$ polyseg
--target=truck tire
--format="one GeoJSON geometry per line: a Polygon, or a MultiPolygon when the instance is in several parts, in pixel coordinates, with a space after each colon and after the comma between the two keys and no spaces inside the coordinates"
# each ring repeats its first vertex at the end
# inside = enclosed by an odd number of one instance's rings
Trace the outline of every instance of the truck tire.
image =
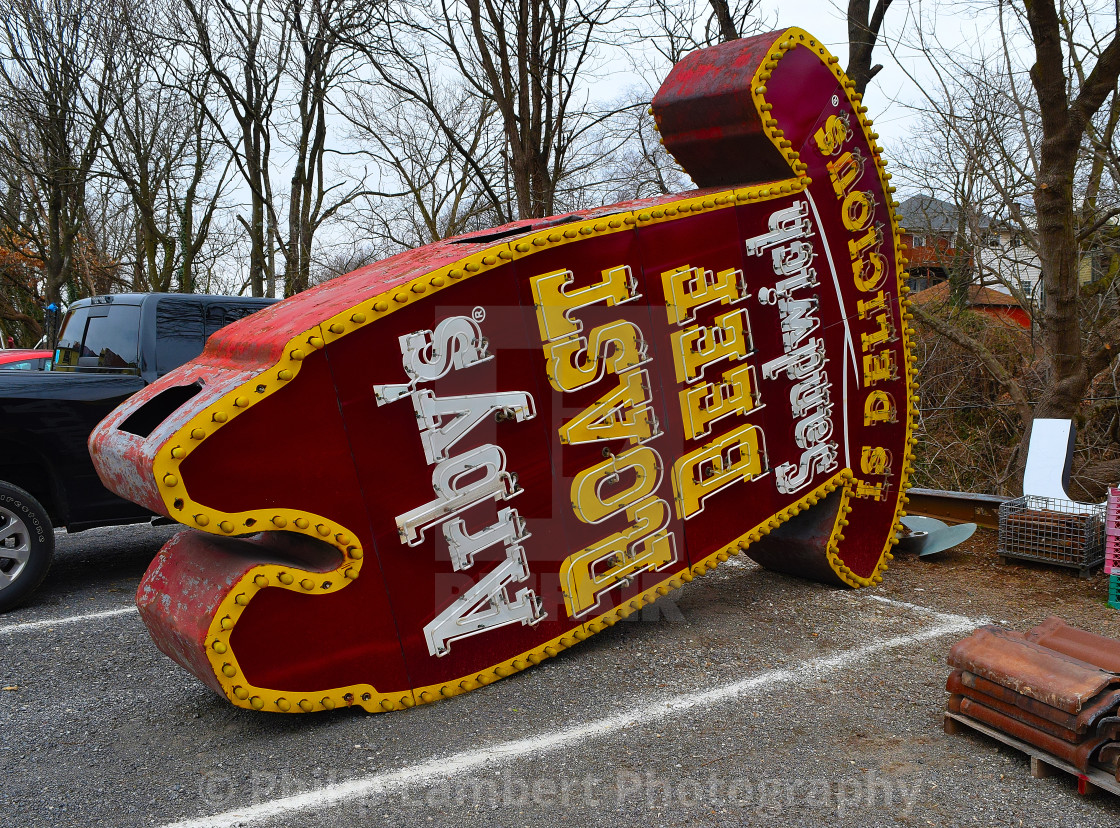
{"type": "Polygon", "coordinates": [[[9,610],[29,595],[41,584],[49,569],[54,553],[54,531],[44,507],[27,491],[6,482],[0,481],[0,613],[9,610]]]}

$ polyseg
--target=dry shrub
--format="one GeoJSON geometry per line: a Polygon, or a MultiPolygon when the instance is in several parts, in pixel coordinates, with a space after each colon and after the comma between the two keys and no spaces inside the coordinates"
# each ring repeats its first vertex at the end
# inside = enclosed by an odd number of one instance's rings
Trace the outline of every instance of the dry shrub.
{"type": "MultiPolygon", "coordinates": [[[[1009,396],[984,368],[978,358],[972,353],[919,324],[914,343],[920,374],[921,403],[917,427],[918,440],[912,485],[936,489],[1011,494],[1015,484],[1015,451],[1021,439],[1022,425],[1009,396]]],[[[1033,385],[1033,349],[1030,332],[978,312],[926,307],[939,315],[953,314],[953,322],[997,356],[1010,373],[1027,386],[1033,385]]]]}
{"type": "MultiPolygon", "coordinates": [[[[1005,389],[991,377],[974,354],[919,324],[913,347],[918,358],[921,402],[917,428],[914,486],[946,490],[980,492],[1015,496],[1021,494],[1021,477],[1023,424],[1005,389]]],[[[1117,364],[1096,378],[1075,420],[1078,436],[1068,494],[1079,500],[1101,501],[1110,485],[1120,482],[1120,389],[1117,364]]],[[[1037,331],[1026,330],[1000,321],[984,313],[926,306],[927,310],[952,319],[953,323],[992,352],[1020,385],[1029,401],[1039,400],[1048,374],[1037,331]]]]}

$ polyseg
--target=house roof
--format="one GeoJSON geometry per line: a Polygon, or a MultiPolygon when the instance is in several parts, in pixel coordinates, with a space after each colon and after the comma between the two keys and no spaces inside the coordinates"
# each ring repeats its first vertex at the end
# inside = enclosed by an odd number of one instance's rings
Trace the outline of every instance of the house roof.
{"type": "MultiPolygon", "coordinates": [[[[958,229],[959,211],[956,206],[944,201],[928,196],[919,195],[908,198],[899,205],[897,212],[901,225],[911,232],[952,233],[958,229]]],[[[978,216],[979,229],[986,229],[989,224],[989,218],[978,216]]]]}
{"type": "MultiPolygon", "coordinates": [[[[1012,296],[986,287],[976,286],[968,286],[968,302],[970,306],[1009,307],[1019,307],[1018,303],[1012,296]]],[[[950,295],[950,282],[944,281],[911,295],[911,300],[918,304],[926,304],[934,302],[947,302],[950,295]]]]}

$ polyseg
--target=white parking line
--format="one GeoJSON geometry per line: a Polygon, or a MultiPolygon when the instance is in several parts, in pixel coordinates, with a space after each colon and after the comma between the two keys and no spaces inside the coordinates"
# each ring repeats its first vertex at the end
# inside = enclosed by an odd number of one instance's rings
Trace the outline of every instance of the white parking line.
{"type": "MultiPolygon", "coordinates": [[[[868,594],[861,590],[856,592],[838,593],[856,600],[873,600],[885,604],[904,608],[914,612],[928,615],[946,621],[966,618],[964,616],[943,612],[927,607],[896,599],[889,598],[873,594],[868,594]]],[[[990,618],[972,619],[977,626],[993,623],[990,618]]]]}
{"type": "Polygon", "coordinates": [[[970,631],[982,622],[962,616],[946,615],[947,620],[923,631],[889,638],[835,654],[803,662],[798,667],[770,670],[757,676],[705,690],[679,695],[640,705],[622,713],[566,728],[446,756],[437,757],[394,771],[378,773],[226,812],[170,824],[163,828],[217,828],[247,825],[315,809],[327,808],[356,798],[376,796],[475,770],[488,765],[503,764],[523,756],[545,753],[593,738],[609,735],[633,725],[647,724],[697,708],[720,704],[777,685],[786,685],[819,680],[823,674],[844,670],[875,654],[947,635],[970,631]]]}
{"type": "Polygon", "coordinates": [[[0,627],[0,636],[20,632],[46,628],[51,628],[62,625],[86,621],[98,620],[137,612],[135,605],[117,609],[66,617],[5,625],[0,627]]]}

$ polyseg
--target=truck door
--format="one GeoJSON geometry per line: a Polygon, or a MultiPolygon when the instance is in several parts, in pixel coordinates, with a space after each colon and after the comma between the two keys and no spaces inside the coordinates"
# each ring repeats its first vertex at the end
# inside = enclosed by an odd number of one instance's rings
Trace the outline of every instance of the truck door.
{"type": "Polygon", "coordinates": [[[59,405],[45,406],[43,427],[52,434],[51,444],[55,446],[58,476],[66,490],[66,501],[73,506],[67,522],[72,526],[93,523],[110,523],[146,514],[145,510],[114,495],[102,485],[92,465],[86,443],[93,429],[110,411],[145,385],[139,374],[139,340],[140,306],[105,302],[76,309],[65,321],[55,353],[54,370],[82,374],[67,379],[64,383],[52,383],[60,396],[59,405]]]}

